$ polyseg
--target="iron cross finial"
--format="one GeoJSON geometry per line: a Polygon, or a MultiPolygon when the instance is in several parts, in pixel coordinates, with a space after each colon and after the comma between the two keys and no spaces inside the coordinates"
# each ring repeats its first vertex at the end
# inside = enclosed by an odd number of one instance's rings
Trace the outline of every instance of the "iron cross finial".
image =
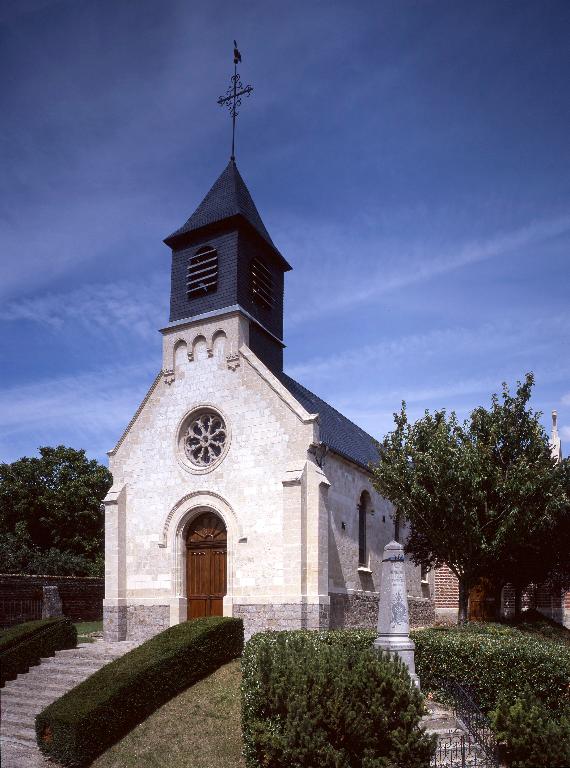
{"type": "Polygon", "coordinates": [[[243,86],[239,75],[237,71],[237,64],[241,62],[241,55],[237,47],[236,41],[234,39],[234,74],[231,79],[231,84],[228,88],[225,96],[220,96],[217,102],[220,106],[227,106],[232,117],[232,148],[231,159],[235,161],[235,133],[236,117],[238,114],[238,109],[241,105],[241,97],[245,96],[249,97],[253,90],[252,85],[243,86]]]}

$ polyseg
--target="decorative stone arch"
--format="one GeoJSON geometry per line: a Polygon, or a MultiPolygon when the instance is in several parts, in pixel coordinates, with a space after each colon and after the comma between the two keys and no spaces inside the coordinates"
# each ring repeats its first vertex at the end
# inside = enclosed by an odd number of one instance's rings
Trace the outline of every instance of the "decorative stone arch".
{"type": "Polygon", "coordinates": [[[188,346],[186,340],[182,338],[178,338],[174,343],[172,348],[172,352],[171,369],[176,373],[177,360],[176,362],[177,355],[181,349],[185,349],[185,358],[188,359],[188,346]]]}
{"type": "Polygon", "coordinates": [[[197,358],[197,350],[199,347],[199,345],[204,345],[206,352],[206,357],[212,357],[212,349],[204,335],[200,333],[193,338],[191,346],[191,353],[189,353],[189,359],[195,361],[197,358]]]}
{"type": "Polygon", "coordinates": [[[365,488],[360,493],[357,507],[358,515],[358,545],[359,549],[358,556],[358,567],[368,569],[369,565],[369,551],[367,531],[367,518],[373,510],[372,505],[372,499],[369,490],[365,488]]]}
{"type": "Polygon", "coordinates": [[[219,329],[214,332],[210,346],[213,352],[213,356],[219,359],[223,359],[226,353],[227,341],[227,335],[224,330],[219,329]]]}
{"type": "Polygon", "coordinates": [[[241,526],[234,511],[227,501],[217,494],[210,491],[196,491],[186,495],[175,504],[166,516],[163,524],[162,539],[159,543],[159,547],[168,548],[171,556],[172,580],[175,597],[186,598],[186,535],[189,527],[194,520],[206,511],[210,511],[218,515],[225,525],[227,533],[227,593],[226,598],[231,602],[233,591],[234,556],[237,543],[243,537],[241,526]]]}

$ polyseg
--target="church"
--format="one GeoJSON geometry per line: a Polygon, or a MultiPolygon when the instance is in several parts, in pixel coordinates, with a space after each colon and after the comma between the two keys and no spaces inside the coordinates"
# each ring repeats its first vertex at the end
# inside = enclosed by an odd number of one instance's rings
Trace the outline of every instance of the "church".
{"type": "MultiPolygon", "coordinates": [[[[201,616],[220,615],[243,618],[246,636],[268,629],[370,627],[376,626],[382,551],[395,534],[392,506],[373,489],[369,463],[378,459],[375,439],[283,371],[284,279],[291,266],[270,237],[233,157],[186,223],[163,240],[172,251],[169,323],[162,329],[162,364],[147,394],[108,458],[114,482],[105,500],[105,577],[104,630],[107,640],[145,639],[175,624],[201,616]]],[[[411,625],[432,623],[434,617],[433,576],[410,563],[406,563],[411,625]]]]}

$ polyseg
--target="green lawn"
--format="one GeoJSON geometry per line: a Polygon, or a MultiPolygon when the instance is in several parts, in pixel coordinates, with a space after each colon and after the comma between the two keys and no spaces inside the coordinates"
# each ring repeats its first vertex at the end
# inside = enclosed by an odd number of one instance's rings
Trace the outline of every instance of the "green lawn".
{"type": "Polygon", "coordinates": [[[103,627],[103,621],[96,621],[94,622],[86,622],[74,623],[77,630],[78,638],[78,642],[92,642],[92,638],[88,636],[94,632],[101,632],[103,627]]]}
{"type": "Polygon", "coordinates": [[[240,693],[241,672],[239,659],[223,666],[208,677],[192,686],[159,709],[96,760],[91,768],[167,768],[246,768],[241,754],[240,693]]]}

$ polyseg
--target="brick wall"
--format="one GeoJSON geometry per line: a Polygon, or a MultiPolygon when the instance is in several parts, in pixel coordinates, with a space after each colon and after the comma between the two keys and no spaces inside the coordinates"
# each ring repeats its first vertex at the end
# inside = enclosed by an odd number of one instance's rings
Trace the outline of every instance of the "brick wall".
{"type": "MultiPolygon", "coordinates": [[[[523,596],[522,609],[534,608],[553,620],[566,625],[570,624],[570,591],[562,594],[557,590],[545,585],[531,587],[523,596]]],[[[458,609],[458,580],[447,566],[443,566],[435,570],[435,602],[436,614],[441,617],[449,616],[458,609]]],[[[508,618],[514,615],[514,589],[508,584],[503,590],[501,611],[503,616],[508,618]]]]}
{"type": "Polygon", "coordinates": [[[448,566],[445,565],[435,570],[435,592],[434,596],[436,612],[439,609],[453,609],[457,610],[458,606],[459,592],[457,579],[448,566]]]}
{"type": "Polygon", "coordinates": [[[102,603],[104,595],[104,582],[103,578],[81,577],[64,577],[33,575],[18,575],[0,574],[0,600],[5,604],[10,601],[32,601],[43,600],[43,586],[57,586],[62,602],[63,614],[74,620],[94,621],[102,619],[102,603]]]}

